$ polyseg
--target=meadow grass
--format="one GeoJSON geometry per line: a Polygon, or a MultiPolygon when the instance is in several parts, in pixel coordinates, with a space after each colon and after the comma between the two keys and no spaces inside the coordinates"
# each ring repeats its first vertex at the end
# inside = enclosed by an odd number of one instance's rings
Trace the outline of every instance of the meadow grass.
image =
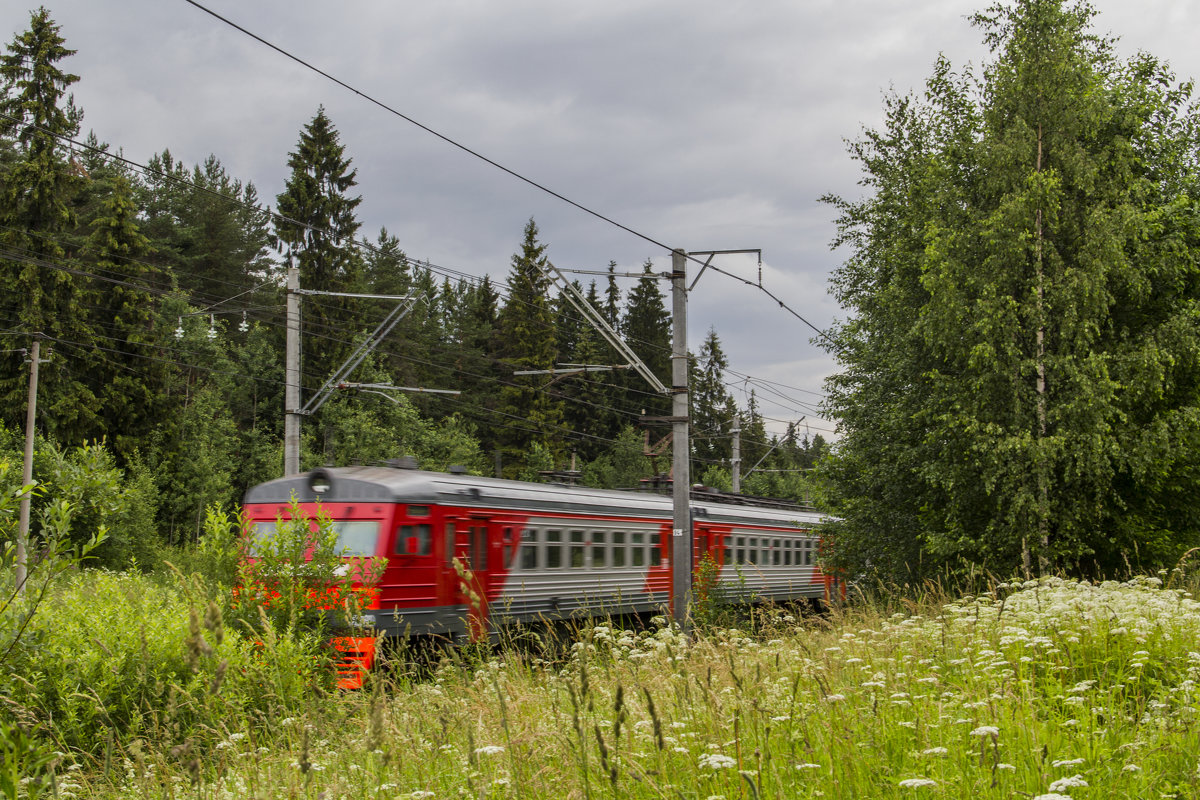
{"type": "Polygon", "coordinates": [[[543,661],[529,650],[459,650],[418,676],[402,654],[362,692],[316,698],[292,717],[222,721],[223,736],[202,757],[140,739],[117,752],[115,768],[104,774],[90,761],[68,755],[58,769],[58,796],[172,798],[700,798],[1147,798],[1200,796],[1200,607],[1185,590],[1142,579],[1094,584],[1059,579],[1001,584],[982,594],[949,599],[931,591],[895,612],[870,603],[833,610],[826,616],[797,616],[782,610],[763,610],[746,629],[713,628],[686,639],[664,623],[639,632],[604,623],[582,629],[559,657],[543,661]]]}

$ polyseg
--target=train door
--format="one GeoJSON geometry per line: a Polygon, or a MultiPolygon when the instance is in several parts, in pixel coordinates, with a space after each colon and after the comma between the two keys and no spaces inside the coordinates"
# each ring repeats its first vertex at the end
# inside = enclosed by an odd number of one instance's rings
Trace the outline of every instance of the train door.
{"type": "Polygon", "coordinates": [[[708,526],[698,525],[695,530],[693,541],[693,570],[695,571],[700,569],[706,555],[712,556],[713,536],[713,532],[708,526]]]}
{"type": "Polygon", "coordinates": [[[497,579],[493,572],[500,570],[503,556],[502,543],[493,530],[496,526],[487,518],[480,516],[462,516],[445,522],[444,548],[447,558],[445,577],[449,584],[449,595],[455,599],[455,604],[464,607],[470,635],[477,638],[486,634],[489,600],[493,593],[493,584],[497,579]]]}
{"type": "Polygon", "coordinates": [[[400,506],[395,519],[391,545],[387,554],[388,564],[379,586],[381,606],[403,608],[432,608],[438,604],[438,577],[439,569],[436,549],[434,520],[427,505],[400,506]]]}

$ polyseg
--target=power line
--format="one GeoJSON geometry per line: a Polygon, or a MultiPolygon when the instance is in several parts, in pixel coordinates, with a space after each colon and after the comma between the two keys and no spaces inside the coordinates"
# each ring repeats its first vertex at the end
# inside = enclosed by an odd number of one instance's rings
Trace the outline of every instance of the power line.
{"type": "MultiPolygon", "coordinates": [[[[648,235],[616,221],[492,159],[448,136],[424,124],[367,93],[340,79],[201,4],[195,0],[184,1],[298,64],[362,98],[370,103],[503,172],[575,208],[668,252],[674,252],[673,248],[648,235]]],[[[822,338],[828,340],[826,334],[764,287],[712,266],[691,256],[687,256],[689,260],[757,288],[773,300],[780,306],[816,332],[822,338]]]]}

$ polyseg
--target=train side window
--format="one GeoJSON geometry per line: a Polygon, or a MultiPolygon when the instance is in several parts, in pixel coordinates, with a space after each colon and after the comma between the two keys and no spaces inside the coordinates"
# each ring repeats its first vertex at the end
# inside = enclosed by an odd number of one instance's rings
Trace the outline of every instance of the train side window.
{"type": "Polygon", "coordinates": [[[662,560],[662,552],[659,541],[659,534],[650,534],[648,538],[650,542],[650,565],[656,567],[661,566],[662,560]]]}
{"type": "Polygon", "coordinates": [[[430,555],[432,547],[432,533],[431,526],[427,524],[415,524],[413,525],[401,525],[397,530],[394,551],[396,555],[423,556],[430,555]]]}
{"type": "Polygon", "coordinates": [[[557,569],[562,567],[562,532],[559,530],[548,530],[545,534],[545,542],[546,561],[545,565],[547,569],[557,569]]]}
{"type": "Polygon", "coordinates": [[[806,540],[804,543],[804,549],[803,553],[804,557],[804,565],[811,565],[812,561],[811,542],[806,540]]]}
{"type": "Polygon", "coordinates": [[[626,534],[623,532],[612,532],[612,539],[613,546],[611,551],[612,561],[611,566],[616,567],[624,567],[626,564],[626,534]]]}
{"type": "Polygon", "coordinates": [[[503,541],[503,561],[505,569],[511,569],[515,557],[516,545],[513,528],[506,526],[503,530],[502,542],[503,541]]]}
{"type": "Polygon", "coordinates": [[[428,506],[418,505],[409,505],[407,508],[407,516],[412,517],[429,517],[429,510],[428,506]]]}
{"type": "Polygon", "coordinates": [[[784,566],[792,566],[793,550],[793,541],[785,540],[784,545],[783,560],[784,566]]]}
{"type": "Polygon", "coordinates": [[[733,563],[739,564],[744,563],[744,538],[740,536],[737,536],[732,538],[736,546],[735,549],[735,555],[733,563]]]}
{"type": "Polygon", "coordinates": [[[584,531],[580,530],[573,530],[569,532],[570,547],[569,550],[569,567],[573,569],[583,569],[585,566],[585,543],[586,539],[584,531]]]}
{"type": "Polygon", "coordinates": [[[645,566],[646,561],[645,534],[641,533],[632,533],[631,538],[632,546],[630,566],[638,567],[645,566]]]}
{"type": "Polygon", "coordinates": [[[735,563],[734,558],[734,552],[731,546],[730,547],[728,536],[723,550],[722,559],[722,565],[731,565],[735,563]]]}
{"type": "Polygon", "coordinates": [[[452,565],[455,555],[455,540],[456,528],[454,522],[446,522],[444,532],[444,556],[447,565],[452,565]]]}
{"type": "Polygon", "coordinates": [[[747,541],[747,563],[754,564],[759,563],[758,544],[758,538],[750,537],[747,541]]]}
{"type": "Polygon", "coordinates": [[[593,568],[602,568],[606,566],[607,558],[607,532],[603,531],[594,531],[592,534],[591,554],[593,568]]]}
{"type": "Polygon", "coordinates": [[[538,566],[538,549],[537,532],[532,529],[524,529],[521,533],[521,541],[520,550],[521,556],[520,569],[526,571],[535,571],[538,566]]]}
{"type": "Polygon", "coordinates": [[[772,559],[773,565],[781,565],[782,561],[782,542],[778,539],[774,539],[772,542],[772,559]]]}

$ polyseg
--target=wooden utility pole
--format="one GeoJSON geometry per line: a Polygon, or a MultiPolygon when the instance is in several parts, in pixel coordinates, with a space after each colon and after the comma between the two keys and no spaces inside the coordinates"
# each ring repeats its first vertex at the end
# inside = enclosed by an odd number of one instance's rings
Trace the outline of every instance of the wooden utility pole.
{"type": "Polygon", "coordinates": [[[32,346],[26,422],[24,460],[22,486],[25,490],[21,498],[19,514],[19,525],[15,557],[15,579],[18,596],[23,598],[27,576],[27,557],[30,516],[32,474],[33,464],[37,394],[40,354],[40,338],[35,336],[32,346]]]}

